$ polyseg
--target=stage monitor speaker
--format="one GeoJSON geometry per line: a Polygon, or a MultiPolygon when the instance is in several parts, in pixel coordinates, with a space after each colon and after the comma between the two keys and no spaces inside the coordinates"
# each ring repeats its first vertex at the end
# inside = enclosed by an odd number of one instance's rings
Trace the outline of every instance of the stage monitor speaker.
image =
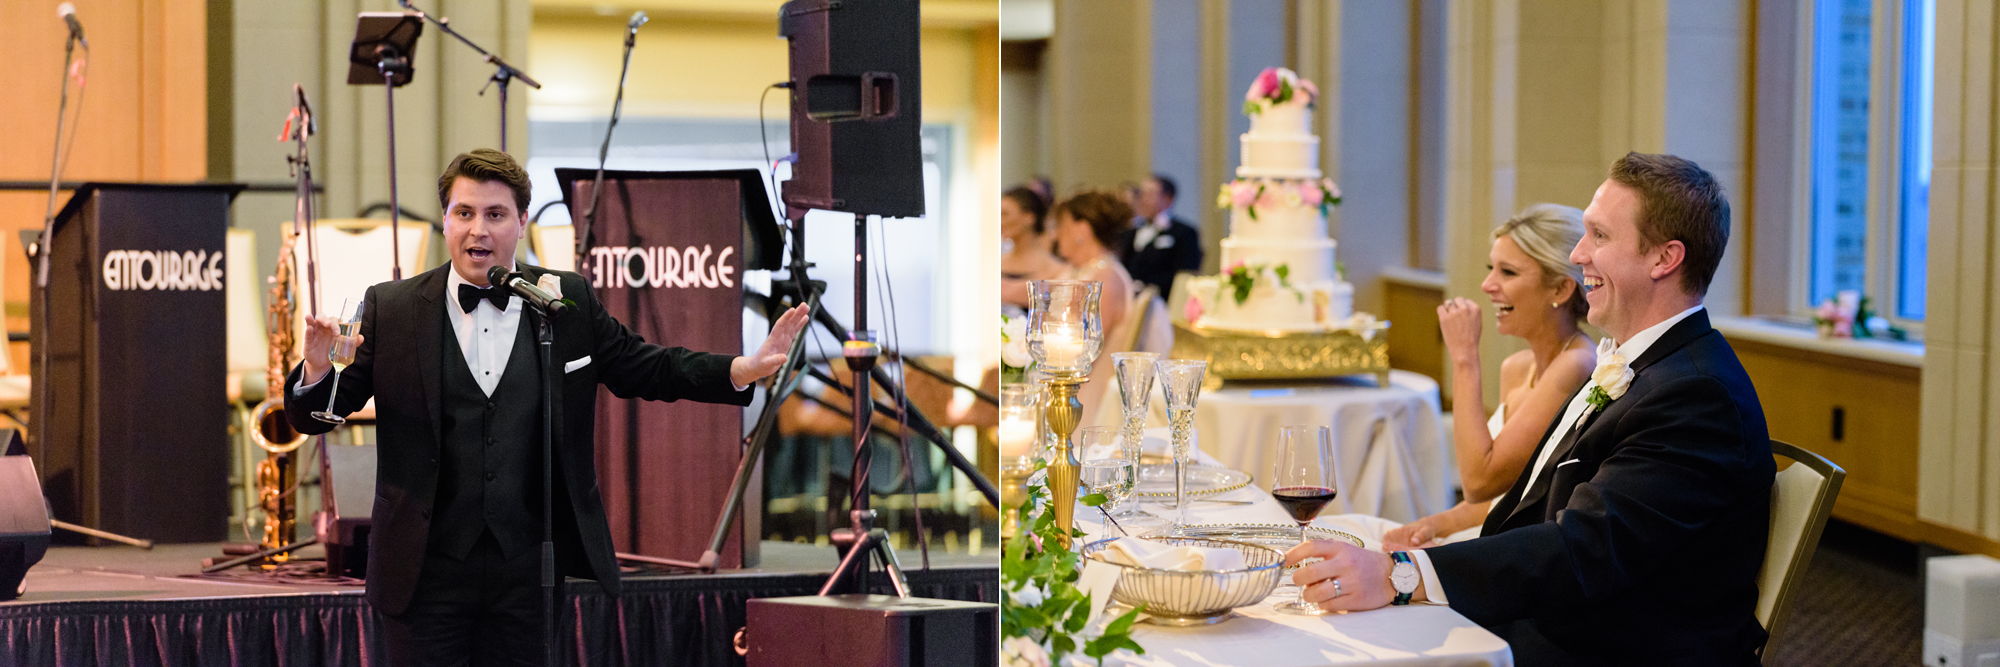
{"type": "MultiPolygon", "coordinates": [[[[24,455],[0,455],[0,600],[9,600],[19,597],[24,591],[24,578],[27,570],[42,559],[49,545],[51,526],[48,510],[32,460],[24,455]]],[[[12,442],[20,437],[11,429],[4,429],[5,437],[12,442]]]]}
{"type": "Polygon", "coordinates": [[[797,665],[838,665],[860,667],[936,667],[951,666],[992,667],[998,664],[998,606],[994,604],[923,598],[902,598],[880,595],[835,595],[753,599],[747,602],[745,631],[747,667],[787,667],[797,665]]]}
{"type": "Polygon", "coordinates": [[[788,217],[795,219],[814,209],[891,217],[919,217],[925,214],[920,133],[922,119],[919,56],[919,12],[917,0],[792,0],[780,8],[780,35],[789,40],[792,148],[797,157],[791,179],[782,191],[788,217]]]}

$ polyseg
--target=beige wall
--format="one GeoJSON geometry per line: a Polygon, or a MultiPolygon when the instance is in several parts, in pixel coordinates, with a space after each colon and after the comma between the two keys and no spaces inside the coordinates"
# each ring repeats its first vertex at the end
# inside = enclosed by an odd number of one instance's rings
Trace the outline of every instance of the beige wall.
{"type": "Polygon", "coordinates": [[[2000,237],[1992,233],[1996,195],[2000,193],[2000,161],[1993,144],[2000,121],[2000,72],[1994,66],[1995,44],[2000,38],[2000,16],[1992,2],[1941,0],[1937,4],[1936,94],[1929,273],[1923,391],[1918,514],[1925,520],[1985,538],[1990,552],[2000,553],[2000,487],[2000,421],[1993,418],[2000,410],[2000,356],[1995,356],[1991,333],[2000,322],[2000,292],[1991,263],[2000,237]]]}
{"type": "MultiPolygon", "coordinates": [[[[1081,188],[1112,188],[1150,172],[1150,3],[1145,0],[1058,0],[1055,4],[1055,27],[1047,48],[1043,96],[1049,112],[1047,155],[1049,174],[1060,196],[1081,188]]],[[[1193,195],[1214,190],[1190,189],[1193,195]]]]}
{"type": "MultiPolygon", "coordinates": [[[[1493,226],[1526,206],[1543,201],[1585,208],[1613,161],[1630,151],[1677,154],[1701,164],[1723,183],[1736,213],[1730,244],[1705,303],[1717,314],[1739,314],[1738,284],[1748,236],[1744,225],[1748,103],[1748,8],[1743,2],[1682,0],[1630,3],[1600,3],[1583,0],[1510,0],[1454,3],[1450,16],[1448,219],[1446,250],[1447,296],[1479,297],[1493,226]]],[[[1481,343],[1488,405],[1497,401],[1499,360],[1525,346],[1522,340],[1498,336],[1489,317],[1481,343]]]]}
{"type": "MultiPolygon", "coordinates": [[[[207,15],[202,4],[163,0],[101,0],[78,10],[92,48],[88,53],[78,48],[77,56],[88,61],[86,88],[81,94],[72,86],[66,135],[75,137],[63,175],[64,181],[194,181],[207,177],[207,15]]],[[[45,3],[0,2],[0,106],[0,180],[45,181],[49,180],[66,28],[45,3]]],[[[7,330],[28,330],[29,269],[16,231],[43,228],[48,202],[47,192],[0,191],[0,247],[7,330]]],[[[12,365],[20,372],[27,372],[27,343],[10,345],[12,365]]],[[[64,191],[55,202],[58,209],[70,194],[64,191]]]]}

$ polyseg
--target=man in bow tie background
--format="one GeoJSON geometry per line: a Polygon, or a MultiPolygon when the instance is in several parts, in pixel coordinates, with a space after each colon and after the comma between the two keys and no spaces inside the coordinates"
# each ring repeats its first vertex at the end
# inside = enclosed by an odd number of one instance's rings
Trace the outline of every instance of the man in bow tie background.
{"type": "MultiPolygon", "coordinates": [[[[553,322],[555,360],[563,365],[560,405],[554,407],[553,521],[559,574],[595,579],[615,596],[619,575],[595,475],[593,447],[598,384],[621,397],[748,405],[750,384],[776,371],[807,320],[803,305],[784,313],[756,352],[748,356],[716,355],[648,343],[608,315],[580,275],[517,264],[513,254],[527,226],[529,175],[508,154],[480,148],[455,157],[438,181],[450,262],[408,280],[378,284],[367,290],[359,348],[340,378],[332,412],[345,416],[375,399],[379,445],[376,491],[368,554],[367,598],[383,616],[391,665],[538,664],[543,654],[540,584],[541,502],[541,386],[532,312],[507,291],[488,285],[488,269],[505,266],[576,304],[553,322]]],[[[287,381],[286,412],[294,428],[311,436],[334,427],[308,416],[327,405],[334,382],[325,382],[336,322],[330,317],[308,320],[303,360],[287,381]]]]}
{"type": "Polygon", "coordinates": [[[1329,541],[1304,544],[1288,553],[1288,563],[1321,556],[1295,573],[1305,599],[1332,610],[1360,610],[1413,602],[1445,604],[1507,640],[1521,665],[1756,665],[1767,634],[1755,617],[1759,575],[1768,536],[1774,463],[1756,391],[1723,336],[1712,327],[1701,303],[1728,241],[1730,213],[1721,187],[1707,171],[1680,157],[1632,153],[1617,161],[1584,214],[1586,233],[1569,257],[1583,268],[1589,321],[1609,334],[1598,357],[1600,367],[1546,432],[1536,456],[1510,491],[1495,503],[1478,540],[1387,554],[1329,541]]]}
{"type": "Polygon", "coordinates": [[[1198,230],[1190,223],[1172,216],[1178,190],[1175,182],[1166,175],[1155,173],[1134,189],[1134,226],[1122,233],[1118,249],[1124,266],[1135,281],[1156,287],[1160,296],[1164,299],[1171,289],[1174,276],[1181,272],[1198,272],[1204,255],[1198,230]]]}

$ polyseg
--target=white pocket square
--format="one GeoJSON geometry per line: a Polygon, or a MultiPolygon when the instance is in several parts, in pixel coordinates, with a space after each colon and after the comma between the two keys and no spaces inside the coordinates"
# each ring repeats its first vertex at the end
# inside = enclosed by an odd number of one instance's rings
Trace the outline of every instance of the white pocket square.
{"type": "Polygon", "coordinates": [[[591,363],[591,356],[585,356],[566,363],[564,369],[564,373],[569,373],[588,365],[591,363]]]}
{"type": "Polygon", "coordinates": [[[1557,468],[1580,462],[1580,459],[1570,459],[1572,460],[1565,461],[1558,464],[1557,468]]]}

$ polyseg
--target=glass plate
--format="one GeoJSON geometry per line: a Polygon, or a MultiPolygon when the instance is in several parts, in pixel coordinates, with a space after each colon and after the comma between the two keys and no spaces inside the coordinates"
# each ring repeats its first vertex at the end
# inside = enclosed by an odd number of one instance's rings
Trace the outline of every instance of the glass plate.
{"type": "MultiPolygon", "coordinates": [[[[1170,534],[1174,536],[1234,540],[1274,547],[1283,551],[1299,544],[1299,534],[1297,525],[1250,523],[1232,524],[1200,524],[1177,527],[1170,534]]],[[[1307,537],[1311,539],[1348,541],[1358,547],[1366,547],[1361,539],[1345,532],[1315,526],[1307,528],[1307,537]]]]}
{"type": "MultiPolygon", "coordinates": [[[[1189,465],[1187,487],[1189,496],[1213,495],[1243,488],[1251,483],[1252,477],[1247,473],[1219,466],[1201,465],[1189,465]]],[[[1171,464],[1163,465],[1142,465],[1135,493],[1137,497],[1148,499],[1173,499],[1175,490],[1174,469],[1171,464]]]]}

